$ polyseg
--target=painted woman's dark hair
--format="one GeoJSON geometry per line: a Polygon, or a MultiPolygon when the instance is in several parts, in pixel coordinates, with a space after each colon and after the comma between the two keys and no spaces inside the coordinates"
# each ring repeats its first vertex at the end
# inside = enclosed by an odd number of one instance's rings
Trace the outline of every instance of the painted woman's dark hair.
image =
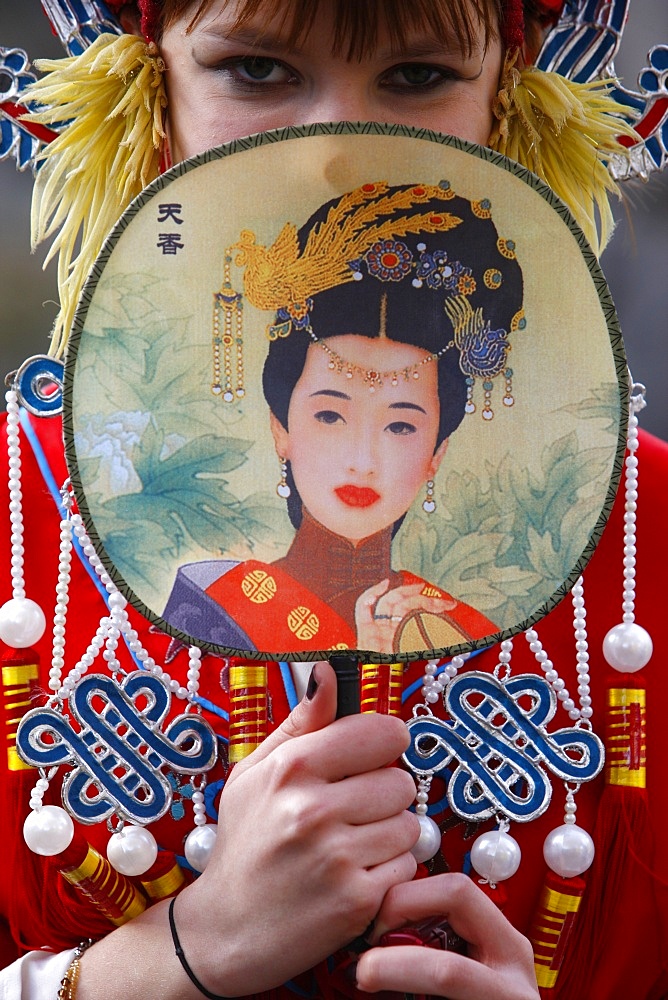
{"type": "MultiPolygon", "coordinates": [[[[425,216],[443,216],[446,212],[457,221],[450,229],[405,234],[398,225],[399,237],[371,244],[360,258],[349,263],[358,280],[350,280],[312,296],[306,327],[294,326],[287,336],[277,336],[270,344],[263,372],[263,391],[271,412],[287,430],[290,399],[304,368],[309,347],[320,349],[314,341],[349,334],[374,338],[384,336],[393,341],[421,348],[437,358],[440,412],[436,447],[453,433],[464,419],[467,393],[472,381],[461,352],[453,343],[456,333],[445,303],[456,299],[467,304],[483,325],[480,351],[488,351],[494,335],[507,351],[506,335],[522,323],[522,277],[511,240],[500,238],[492,220],[488,201],[473,202],[451,194],[443,181],[444,196],[420,206],[425,216]]],[[[311,232],[325,221],[330,209],[341,200],[337,199],[321,207],[298,232],[302,251],[311,232]]],[[[287,510],[295,528],[301,523],[301,501],[288,464],[288,481],[291,491],[287,510]]],[[[409,189],[405,187],[386,190],[388,202],[393,193],[409,189]]]]}

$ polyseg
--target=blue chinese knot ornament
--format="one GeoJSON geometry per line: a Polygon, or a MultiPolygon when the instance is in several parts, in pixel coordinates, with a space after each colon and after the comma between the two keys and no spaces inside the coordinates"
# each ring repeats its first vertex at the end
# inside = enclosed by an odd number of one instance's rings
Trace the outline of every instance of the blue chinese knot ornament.
{"type": "Polygon", "coordinates": [[[402,758],[416,776],[429,777],[437,774],[447,783],[447,800],[453,812],[468,821],[479,822],[498,814],[519,822],[529,822],[545,812],[551,799],[552,787],[548,772],[564,781],[580,784],[596,778],[604,765],[604,748],[598,737],[587,728],[573,726],[548,733],[546,727],[556,712],[557,698],[545,679],[532,675],[519,675],[503,682],[483,672],[470,672],[450,681],[444,696],[448,719],[439,719],[425,706],[420,706],[408,724],[411,743],[402,758]]]}
{"type": "Polygon", "coordinates": [[[210,770],[216,759],[216,737],[208,723],[195,713],[183,713],[165,725],[172,695],[159,679],[140,670],[128,675],[120,686],[109,676],[92,675],[81,680],[69,696],[68,705],[76,726],[60,712],[47,707],[32,710],[24,716],[17,733],[17,751],[26,763],[44,769],[63,764],[74,765],[63,784],[62,795],[64,808],[75,819],[87,826],[107,819],[115,814],[124,821],[144,826],[157,821],[169,810],[173,790],[165,770],[180,774],[193,775],[210,770]]]}

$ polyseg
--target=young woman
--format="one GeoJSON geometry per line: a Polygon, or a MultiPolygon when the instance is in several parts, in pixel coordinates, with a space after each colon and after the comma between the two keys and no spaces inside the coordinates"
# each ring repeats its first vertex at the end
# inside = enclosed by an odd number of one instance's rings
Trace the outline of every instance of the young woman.
{"type": "MultiPolygon", "coordinates": [[[[85,1000],[131,995],[180,1000],[212,995],[241,996],[281,988],[307,996],[390,990],[458,999],[534,1000],[538,995],[527,933],[544,877],[539,845],[559,820],[558,806],[518,834],[526,861],[509,887],[505,914],[463,872],[470,832],[444,818],[444,869],[452,872],[413,881],[418,822],[407,810],[416,795],[412,778],[391,766],[407,745],[405,726],[388,715],[361,715],[335,721],[335,679],[328,664],[317,664],[300,704],[227,779],[220,803],[217,843],[204,873],[179,893],[173,914],[190,977],[175,954],[166,899],[114,929],[90,931],[97,940],[79,962],[72,948],[92,924],[76,891],[68,895],[55,871],[29,856],[20,839],[20,825],[27,806],[6,775],[6,791],[15,806],[5,813],[4,844],[10,875],[0,893],[0,904],[18,942],[61,949],[58,953],[34,952],[2,973],[4,996],[15,998],[53,997],[66,972],[70,983],[60,995],[85,1000]],[[368,944],[375,945],[386,931],[444,916],[467,943],[467,955],[404,944],[366,949],[356,963],[328,959],[366,931],[368,944]]],[[[140,13],[129,3],[120,10],[124,25],[156,43],[165,62],[168,102],[163,159],[177,160],[234,137],[288,124],[345,119],[418,124],[487,144],[508,91],[502,67],[519,46],[529,53],[539,21],[530,19],[556,5],[526,2],[526,32],[517,0],[442,0],[419,3],[274,0],[142,0],[140,13]]],[[[627,830],[628,851],[614,879],[615,907],[601,914],[591,910],[564,948],[591,942],[583,965],[576,954],[575,981],[563,979],[562,997],[613,1000],[617,997],[660,998],[667,988],[660,921],[661,856],[654,858],[648,838],[640,855],[627,830]],[[604,940],[590,938],[596,925],[606,928],[604,940]]],[[[588,571],[592,645],[619,619],[617,595],[609,585],[621,560],[615,544],[623,512],[620,504],[588,571]]],[[[51,502],[36,485],[26,517],[26,563],[30,592],[47,607],[52,588],[42,567],[57,564],[58,539],[45,536],[51,502]]],[[[645,442],[645,516],[660,522],[668,468],[667,449],[645,442]]],[[[573,657],[569,607],[563,604],[548,617],[540,636],[561,664],[573,657]]],[[[74,569],[77,621],[94,622],[105,609],[84,573],[74,569]]],[[[665,534],[645,539],[645,573],[658,581],[667,557],[665,534]]],[[[580,792],[578,823],[592,829],[603,790],[600,784],[580,792]]],[[[38,435],[63,481],[57,431],[40,427],[38,435]]],[[[656,669],[648,674],[650,712],[659,712],[666,683],[656,669]]],[[[649,619],[660,609],[652,584],[638,587],[639,611],[649,619]]],[[[162,822],[165,844],[178,851],[184,827],[170,817],[162,822]]],[[[647,751],[658,773],[668,765],[665,748],[650,734],[647,751]]],[[[654,796],[646,826],[662,832],[661,797],[654,796]]],[[[137,625],[158,659],[167,652],[167,642],[137,625]]],[[[289,416],[275,428],[281,451],[292,447],[289,416]]],[[[351,341],[340,354],[363,367],[368,363],[351,341]]],[[[25,482],[40,483],[36,461],[24,458],[25,482]]],[[[492,652],[476,659],[478,669],[491,672],[498,657],[492,652]]],[[[533,656],[518,649],[517,663],[532,671],[533,656]]],[[[661,717],[648,720],[651,734],[661,727],[661,717]]],[[[603,715],[603,695],[598,690],[594,705],[603,715]]],[[[411,683],[423,673],[419,666],[406,677],[411,683]]],[[[171,668],[186,675],[187,659],[171,668]]],[[[575,200],[589,203],[589,192],[581,190],[575,200]]],[[[105,830],[90,833],[90,839],[105,840],[105,830]]],[[[275,711],[283,703],[273,687],[275,711]]]]}

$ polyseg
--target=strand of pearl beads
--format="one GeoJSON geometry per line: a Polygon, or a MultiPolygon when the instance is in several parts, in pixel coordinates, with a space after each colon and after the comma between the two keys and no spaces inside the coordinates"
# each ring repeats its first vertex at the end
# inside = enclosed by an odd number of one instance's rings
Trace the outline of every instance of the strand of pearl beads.
{"type": "MultiPolygon", "coordinates": [[[[127,602],[106,571],[93,546],[79,514],[70,514],[68,508],[68,515],[61,523],[61,539],[54,625],[53,653],[49,685],[54,702],[61,704],[69,697],[77,684],[93,664],[102,650],[109,671],[113,674],[123,671],[116,652],[120,635],[124,638],[131,652],[142,667],[161,679],[178,698],[189,701],[189,708],[196,703],[202,652],[196,647],[190,647],[187,687],[183,687],[155,662],[142,645],[137,632],[132,627],[126,610],[127,602]],[[107,591],[110,614],[102,618],[94,636],[82,657],[63,681],[65,638],[65,620],[68,602],[71,564],[72,532],[76,535],[89,562],[107,591]]],[[[36,853],[48,856],[59,854],[68,847],[74,837],[74,825],[70,816],[61,806],[43,805],[43,799],[57,768],[47,774],[41,771],[30,798],[30,812],[24,824],[24,838],[29,848],[36,853]]],[[[133,876],[144,874],[154,863],[158,853],[157,842],[148,829],[121,821],[107,844],[107,854],[110,864],[123,875],[133,876]]],[[[204,845],[200,844],[198,858],[204,868],[213,845],[211,835],[199,831],[213,831],[215,840],[215,827],[206,825],[203,785],[194,794],[196,828],[190,833],[209,840],[208,856],[204,856],[204,845]]],[[[63,500],[70,496],[68,490],[63,487],[63,500]]]]}
{"type": "Polygon", "coordinates": [[[436,704],[441,698],[449,680],[453,680],[471,654],[465,653],[453,657],[449,663],[439,669],[438,660],[431,660],[427,662],[423,679],[422,694],[427,706],[436,704]],[[441,678],[445,678],[445,683],[441,678]]]}
{"type": "Polygon", "coordinates": [[[567,790],[565,808],[564,823],[550,832],[544,841],[543,852],[544,858],[549,868],[561,877],[568,878],[579,876],[589,868],[593,862],[595,851],[594,841],[587,831],[576,824],[576,805],[574,797],[580,786],[576,785],[571,786],[566,781],[565,786],[567,790]]]}
{"type": "Polygon", "coordinates": [[[19,432],[20,411],[17,392],[11,388],[6,394],[9,505],[11,532],[11,566],[12,598],[0,607],[0,640],[12,648],[27,648],[38,642],[46,631],[46,619],[43,611],[37,603],[26,597],[24,571],[24,528],[22,508],[21,455],[19,432]]]}
{"type": "MultiPolygon", "coordinates": [[[[195,828],[187,835],[184,847],[185,858],[196,871],[203,872],[210,859],[216,841],[217,827],[212,824],[207,824],[204,791],[206,784],[206,777],[202,775],[199,787],[195,787],[195,779],[190,779],[194,789],[192,796],[195,828]]],[[[199,673],[201,657],[201,651],[198,647],[192,646],[189,652],[188,689],[191,699],[196,697],[199,687],[199,673]]]]}
{"type": "Polygon", "coordinates": [[[521,861],[521,850],[519,844],[508,832],[510,824],[507,818],[500,816],[498,828],[481,834],[473,843],[470,854],[471,863],[476,872],[480,875],[482,883],[489,883],[493,889],[498,882],[506,880],[516,873],[521,861]]]}
{"type": "MultiPolygon", "coordinates": [[[[11,566],[12,598],[0,608],[0,640],[9,646],[16,648],[27,648],[38,642],[46,631],[46,618],[40,606],[26,597],[24,571],[24,527],[22,507],[21,454],[19,431],[20,411],[17,391],[10,389],[6,394],[9,507],[11,531],[11,566]]],[[[24,837],[29,848],[35,853],[42,855],[58,854],[67,847],[73,838],[74,826],[71,817],[59,806],[43,805],[43,799],[56,768],[48,773],[41,771],[30,797],[30,812],[24,824],[24,837]]]]}
{"type": "Polygon", "coordinates": [[[622,622],[609,630],[603,641],[603,655],[610,667],[621,673],[634,673],[640,670],[648,663],[653,651],[651,635],[635,621],[636,532],[638,489],[638,459],[636,453],[639,444],[637,413],[646,405],[644,397],[644,386],[634,383],[629,404],[629,421],[627,441],[625,492],[622,622]],[[638,393],[633,395],[634,388],[638,388],[638,393]]]}
{"type": "Polygon", "coordinates": [[[529,629],[524,633],[530,649],[548,682],[571,720],[591,729],[591,719],[593,715],[590,686],[588,642],[587,637],[583,578],[581,575],[571,591],[574,614],[573,623],[576,653],[576,670],[578,678],[578,706],[571,697],[569,691],[543,646],[535,629],[529,629]]]}
{"type": "Polygon", "coordinates": [[[58,577],[56,587],[56,600],[53,619],[53,636],[51,665],[49,675],[49,689],[55,693],[60,689],[64,664],[66,618],[69,600],[69,589],[71,570],[72,546],[72,527],[70,510],[72,499],[68,489],[64,488],[61,494],[66,508],[66,516],[60,521],[60,543],[58,577]]]}
{"type": "Polygon", "coordinates": [[[192,797],[195,827],[188,835],[185,841],[184,850],[186,859],[193,869],[199,872],[204,871],[209,861],[216,842],[217,828],[214,824],[207,824],[204,790],[206,783],[206,777],[202,774],[199,787],[195,785],[195,779],[190,779],[194,789],[192,797]]]}
{"type": "MultiPolygon", "coordinates": [[[[433,857],[440,848],[441,838],[440,829],[434,820],[427,815],[428,807],[428,793],[432,778],[428,777],[418,780],[415,811],[420,825],[420,836],[411,851],[418,863],[423,863],[433,857]]],[[[439,669],[438,660],[427,661],[423,678],[422,695],[428,708],[441,700],[448,681],[455,677],[471,654],[465,653],[456,656],[446,665],[439,669]]]]}
{"type": "MultiPolygon", "coordinates": [[[[516,873],[521,860],[521,850],[518,843],[509,833],[509,822],[506,817],[500,816],[496,830],[487,831],[477,837],[472,846],[470,854],[472,866],[480,876],[483,883],[489,883],[493,889],[499,881],[504,881],[516,873]]],[[[501,641],[497,664],[494,669],[494,676],[503,683],[507,680],[510,674],[513,643],[512,639],[501,641]]]]}
{"type": "Polygon", "coordinates": [[[435,821],[427,815],[428,805],[428,795],[432,777],[426,777],[419,780],[417,788],[415,810],[420,826],[420,834],[411,851],[417,862],[422,863],[432,858],[440,848],[441,840],[441,832],[435,821]]]}

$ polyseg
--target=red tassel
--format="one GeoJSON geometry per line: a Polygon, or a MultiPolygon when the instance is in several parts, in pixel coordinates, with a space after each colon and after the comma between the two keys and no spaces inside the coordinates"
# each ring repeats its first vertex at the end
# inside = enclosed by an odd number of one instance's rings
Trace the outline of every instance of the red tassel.
{"type": "Polygon", "coordinates": [[[256,749],[266,739],[268,720],[267,672],[267,665],[259,663],[245,663],[241,661],[236,661],[230,666],[229,675],[230,712],[229,737],[229,760],[232,765],[242,760],[256,749]]]}
{"type": "Polygon", "coordinates": [[[18,726],[24,714],[39,704],[39,658],[36,650],[30,647],[19,649],[3,646],[0,651],[0,665],[2,685],[2,708],[4,724],[7,769],[11,772],[32,771],[34,775],[34,769],[19,758],[16,749],[16,734],[18,726]]]}
{"type": "Polygon", "coordinates": [[[153,903],[174,895],[179,892],[185,883],[185,875],[172,852],[160,851],[155,862],[151,867],[140,879],[143,888],[146,894],[153,903]]]}
{"type": "Polygon", "coordinates": [[[403,678],[403,664],[396,663],[392,664],[362,664],[360,696],[361,712],[401,716],[401,702],[403,678]]]}
{"type": "Polygon", "coordinates": [[[587,879],[587,891],[577,922],[577,934],[574,939],[575,944],[568,956],[568,965],[559,984],[559,995],[565,998],[586,994],[591,972],[595,967],[608,938],[610,927],[620,920],[616,905],[618,886],[631,858],[645,868],[647,858],[652,856],[652,836],[646,790],[646,694],[644,681],[636,675],[624,677],[618,674],[609,680],[606,716],[606,786],[600,800],[593,837],[596,848],[595,858],[587,879]]]}
{"type": "Polygon", "coordinates": [[[543,998],[552,996],[572,931],[576,915],[581,904],[586,882],[579,878],[564,878],[548,870],[529,936],[534,950],[536,977],[543,998]]]}
{"type": "Polygon", "coordinates": [[[87,841],[77,830],[70,846],[63,852],[50,860],[65,879],[87,898],[89,902],[115,926],[120,926],[146,910],[147,901],[143,894],[130,879],[116,871],[87,841]]]}

